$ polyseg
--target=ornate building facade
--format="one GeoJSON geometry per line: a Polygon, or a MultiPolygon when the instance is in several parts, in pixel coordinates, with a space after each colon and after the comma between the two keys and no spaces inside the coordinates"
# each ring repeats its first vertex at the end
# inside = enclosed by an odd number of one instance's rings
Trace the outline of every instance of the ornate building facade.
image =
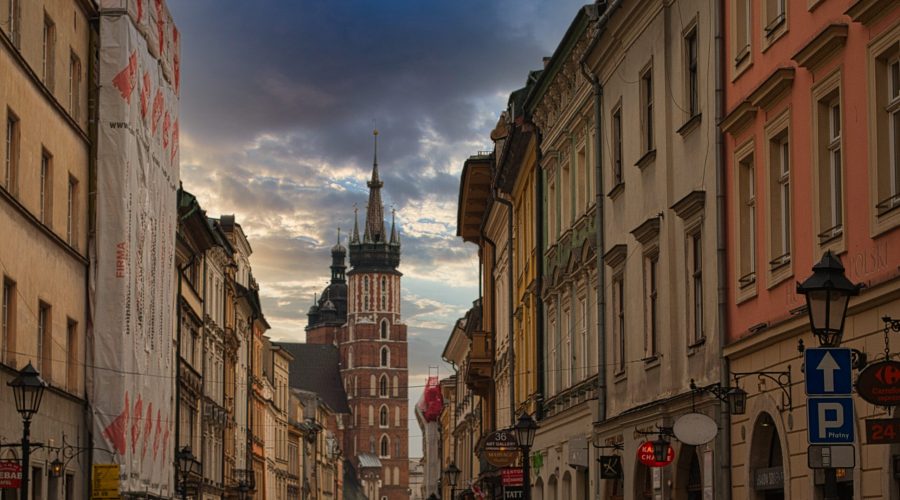
{"type": "Polygon", "coordinates": [[[347,251],[339,241],[332,249],[331,282],[310,310],[306,342],[322,344],[331,343],[339,347],[341,358],[341,373],[353,416],[347,427],[342,445],[344,453],[358,470],[380,467],[380,484],[376,498],[393,500],[407,497],[408,473],[408,449],[407,338],[406,325],[401,322],[400,302],[401,298],[400,247],[399,234],[392,220],[390,233],[386,231],[381,193],[383,183],[379,176],[376,142],[376,153],[369,188],[369,200],[362,234],[356,221],[349,243],[350,270],[346,271],[345,258],[347,251]]]}

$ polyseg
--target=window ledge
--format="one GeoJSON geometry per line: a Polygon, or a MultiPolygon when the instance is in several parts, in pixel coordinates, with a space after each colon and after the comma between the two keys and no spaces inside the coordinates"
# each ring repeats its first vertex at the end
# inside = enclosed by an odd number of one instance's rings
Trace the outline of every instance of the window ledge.
{"type": "Polygon", "coordinates": [[[684,137],[688,135],[698,127],[702,121],[702,113],[698,112],[690,117],[678,130],[677,128],[677,133],[684,137]]]}
{"type": "Polygon", "coordinates": [[[611,199],[615,199],[624,191],[624,187],[625,183],[623,182],[619,182],[607,193],[607,197],[611,199]]]}
{"type": "Polygon", "coordinates": [[[700,351],[700,348],[704,346],[706,342],[706,337],[703,337],[698,340],[688,345],[688,351],[686,355],[691,356],[695,354],[700,351]]]}
{"type": "Polygon", "coordinates": [[[618,384],[627,380],[627,371],[623,369],[620,371],[618,371],[613,374],[614,384],[618,384]]]}
{"type": "Polygon", "coordinates": [[[661,359],[659,354],[655,354],[655,355],[641,359],[643,360],[645,370],[648,370],[659,367],[661,364],[661,359]]]}
{"type": "Polygon", "coordinates": [[[654,162],[656,157],[656,149],[651,149],[643,154],[637,161],[635,164],[639,169],[644,170],[648,166],[654,162]]]}

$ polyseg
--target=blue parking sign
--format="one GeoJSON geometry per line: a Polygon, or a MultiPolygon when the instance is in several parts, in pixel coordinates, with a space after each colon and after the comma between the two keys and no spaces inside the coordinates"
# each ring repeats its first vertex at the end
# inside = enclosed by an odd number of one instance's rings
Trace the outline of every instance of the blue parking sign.
{"type": "Polygon", "coordinates": [[[806,395],[849,395],[852,389],[851,356],[851,350],[843,348],[808,348],[804,350],[805,382],[806,395]]]}
{"type": "Polygon", "coordinates": [[[854,431],[854,414],[853,401],[851,397],[810,397],[807,402],[809,444],[828,444],[853,443],[855,438],[854,431]]]}

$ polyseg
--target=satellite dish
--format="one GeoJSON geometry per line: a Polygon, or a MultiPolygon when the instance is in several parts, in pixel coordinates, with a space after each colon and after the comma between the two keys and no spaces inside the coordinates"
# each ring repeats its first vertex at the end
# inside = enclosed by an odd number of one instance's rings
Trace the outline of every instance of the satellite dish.
{"type": "Polygon", "coordinates": [[[683,443],[696,446],[711,442],[716,436],[718,431],[718,427],[715,421],[706,415],[699,413],[688,413],[677,419],[674,425],[673,430],[675,437],[683,443]]]}

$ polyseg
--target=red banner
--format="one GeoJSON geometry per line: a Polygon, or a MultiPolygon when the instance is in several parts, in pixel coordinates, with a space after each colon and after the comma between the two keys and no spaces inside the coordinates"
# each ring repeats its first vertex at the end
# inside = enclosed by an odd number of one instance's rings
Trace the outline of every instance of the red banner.
{"type": "Polygon", "coordinates": [[[501,470],[502,486],[523,486],[523,470],[520,468],[505,468],[501,470]]]}
{"type": "Polygon", "coordinates": [[[7,488],[16,489],[20,487],[21,481],[21,465],[16,461],[0,461],[0,488],[7,488]]]}

